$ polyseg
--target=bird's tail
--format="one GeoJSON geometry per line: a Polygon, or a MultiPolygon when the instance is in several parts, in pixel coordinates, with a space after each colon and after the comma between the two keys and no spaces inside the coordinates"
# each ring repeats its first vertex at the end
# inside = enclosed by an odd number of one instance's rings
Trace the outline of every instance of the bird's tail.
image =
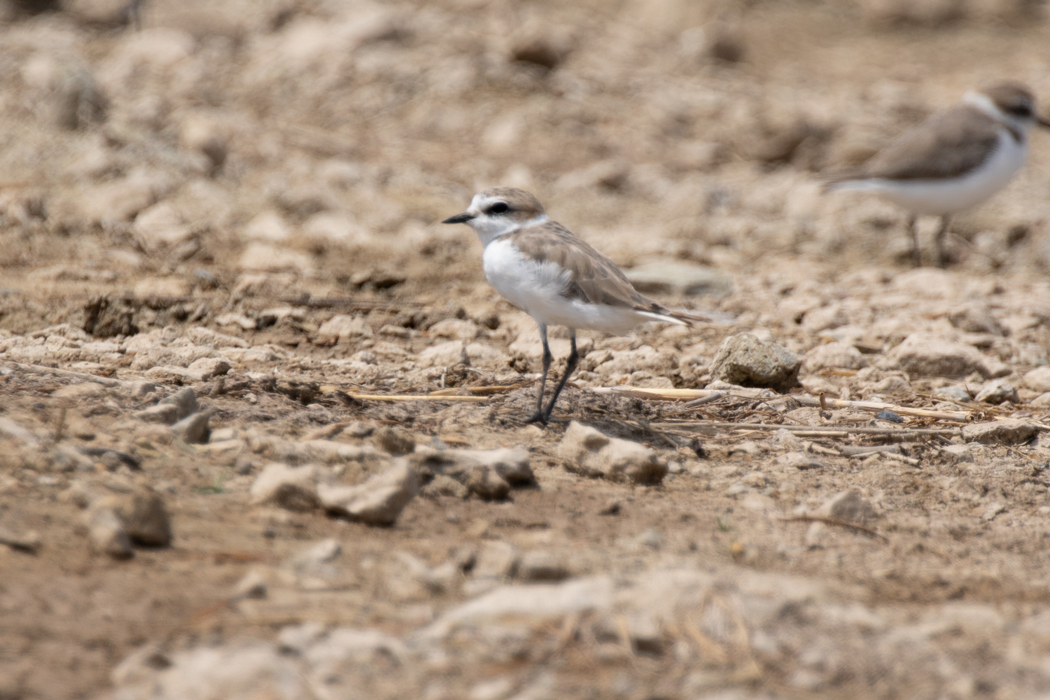
{"type": "Polygon", "coordinates": [[[731,316],[717,312],[696,313],[669,309],[661,305],[654,308],[638,308],[639,313],[655,321],[673,323],[691,326],[697,323],[705,324],[724,325],[731,323],[735,319],[731,316]]]}
{"type": "Polygon", "coordinates": [[[667,315],[688,325],[692,325],[696,323],[719,325],[726,325],[736,320],[732,316],[718,312],[695,313],[678,310],[671,310],[667,315]]]}
{"type": "Polygon", "coordinates": [[[863,172],[858,170],[848,170],[822,177],[821,192],[826,194],[832,192],[853,189],[859,181],[865,180],[865,176],[863,172]]]}

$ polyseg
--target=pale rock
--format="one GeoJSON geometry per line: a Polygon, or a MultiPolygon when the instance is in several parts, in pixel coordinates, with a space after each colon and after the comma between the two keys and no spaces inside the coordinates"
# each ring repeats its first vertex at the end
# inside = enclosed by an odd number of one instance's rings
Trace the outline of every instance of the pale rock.
{"type": "Polygon", "coordinates": [[[192,388],[186,387],[166,397],[160,401],[158,405],[171,405],[175,406],[177,411],[176,418],[180,420],[198,411],[199,407],[194,390],[192,388]]]}
{"type": "Polygon", "coordinates": [[[814,309],[805,313],[802,320],[802,327],[809,332],[816,333],[848,325],[850,320],[844,309],[839,303],[814,309]]]}
{"type": "Polygon", "coordinates": [[[337,441],[322,439],[313,439],[300,442],[287,444],[288,450],[301,461],[316,461],[330,464],[352,462],[367,464],[383,461],[383,454],[370,445],[356,445],[337,441]]]}
{"type": "Polygon", "coordinates": [[[190,444],[200,444],[207,443],[210,434],[208,413],[204,412],[190,415],[171,426],[172,432],[183,441],[190,444]]]}
{"type": "Polygon", "coordinates": [[[951,457],[954,462],[974,462],[972,446],[965,444],[948,445],[940,449],[942,453],[951,457]]]}
{"type": "Polygon", "coordinates": [[[224,358],[220,357],[208,357],[198,359],[192,362],[187,369],[186,376],[196,382],[206,381],[227,374],[231,368],[230,362],[224,358]]]}
{"type": "Polygon", "coordinates": [[[283,652],[289,652],[300,655],[310,646],[325,637],[326,626],[323,622],[311,621],[296,625],[289,625],[282,628],[278,634],[277,641],[279,649],[283,652]]]}
{"type": "Polygon", "coordinates": [[[1050,367],[1044,366],[1031,370],[1024,375],[1024,383],[1031,390],[1039,392],[1050,392],[1050,367]]]}
{"type": "Polygon", "coordinates": [[[613,190],[619,189],[625,185],[630,174],[630,167],[628,163],[615,159],[608,159],[567,173],[558,178],[551,188],[556,192],[601,187],[613,190]]]}
{"type": "Polygon", "coordinates": [[[211,173],[215,172],[223,166],[227,157],[230,131],[223,119],[216,114],[203,111],[191,111],[182,114],[178,127],[180,146],[185,150],[201,154],[208,159],[211,173]]]}
{"type": "Polygon", "coordinates": [[[419,450],[409,458],[422,479],[444,475],[452,478],[464,485],[471,492],[485,499],[501,499],[507,496],[512,486],[530,485],[535,483],[535,478],[529,463],[531,459],[527,450],[503,448],[488,450],[437,450],[428,448],[419,450]]]}
{"type": "Polygon", "coordinates": [[[997,405],[1005,402],[1020,403],[1017,388],[1011,383],[1003,379],[987,382],[974,398],[975,401],[997,405]]]}
{"type": "Polygon", "coordinates": [[[502,620],[527,618],[538,622],[544,619],[563,619],[569,615],[586,613],[609,608],[615,600],[617,587],[612,577],[601,576],[590,578],[571,580],[556,585],[544,584],[522,584],[502,586],[448,610],[429,626],[416,634],[420,642],[430,642],[444,639],[461,626],[479,627],[486,623],[495,624],[502,620]]]}
{"type": "Polygon", "coordinates": [[[309,254],[261,242],[251,242],[239,258],[238,266],[245,270],[282,271],[287,270],[303,274],[309,274],[314,268],[313,259],[309,254]]]}
{"type": "Polygon", "coordinates": [[[710,366],[710,371],[713,379],[736,385],[752,387],[768,387],[780,391],[785,391],[796,385],[798,373],[802,363],[802,358],[790,351],[771,342],[765,342],[753,335],[745,333],[728,337],[719,349],[710,366]]]}
{"type": "Polygon", "coordinates": [[[337,559],[342,554],[343,550],[340,542],[333,538],[325,538],[296,553],[289,562],[292,569],[299,572],[319,569],[337,559]]]}
{"type": "Polygon", "coordinates": [[[192,291],[192,285],[189,280],[179,277],[148,277],[136,282],[133,291],[136,297],[144,298],[153,297],[177,297],[188,296],[192,291]]]}
{"type": "Polygon", "coordinates": [[[172,540],[171,521],[163,500],[157,493],[147,493],[145,494],[136,494],[128,498],[121,499],[114,509],[131,541],[137,544],[152,547],[168,547],[172,540]]]}
{"type": "Polygon", "coordinates": [[[355,338],[373,337],[373,332],[363,316],[337,315],[322,324],[316,334],[316,343],[323,345],[332,345],[355,338]]]}
{"type": "Polygon", "coordinates": [[[822,515],[860,525],[867,526],[879,517],[874,507],[868,500],[864,499],[858,491],[851,489],[844,492],[840,492],[824,503],[818,511],[822,515]]]}
{"type": "Polygon", "coordinates": [[[268,594],[268,584],[265,575],[257,569],[253,569],[246,574],[235,586],[233,592],[234,599],[253,599],[257,600],[267,598],[268,594]]]}
{"type": "Polygon", "coordinates": [[[1018,419],[1009,419],[1000,421],[985,422],[965,425],[962,429],[964,439],[969,442],[976,442],[990,444],[998,444],[1013,445],[1026,443],[1038,434],[1039,428],[1036,424],[1018,419]]]}
{"type": "Polygon", "coordinates": [[[59,473],[78,472],[87,473],[95,470],[95,463],[72,445],[59,443],[49,455],[52,470],[59,473]]]}
{"type": "Polygon", "coordinates": [[[337,20],[324,20],[308,16],[301,16],[284,27],[276,37],[278,44],[266,46],[267,51],[280,65],[285,66],[296,76],[316,65],[330,63],[333,56],[350,55],[359,47],[378,41],[396,37],[399,31],[396,16],[388,7],[363,4],[352,13],[337,20]]]}
{"type": "Polygon", "coordinates": [[[412,453],[416,448],[416,444],[414,436],[410,432],[394,426],[382,426],[374,432],[373,439],[378,447],[389,454],[397,456],[412,453]]]}
{"type": "Polygon", "coordinates": [[[1010,374],[1010,369],[997,360],[987,357],[973,347],[944,338],[920,333],[916,333],[906,337],[902,342],[891,350],[881,364],[887,368],[901,370],[917,377],[963,377],[976,372],[987,378],[993,378],[1010,374]]]}
{"type": "Polygon", "coordinates": [[[595,366],[593,371],[601,377],[608,377],[614,375],[632,375],[637,372],[646,371],[655,374],[662,374],[677,368],[678,364],[675,356],[672,352],[659,351],[648,344],[633,350],[611,351],[607,360],[595,366]]]}
{"type": "Polygon", "coordinates": [[[292,233],[290,228],[279,212],[268,210],[257,215],[244,227],[243,236],[249,240],[273,243],[281,243],[289,239],[292,233]]]}
{"type": "Polygon", "coordinates": [[[888,395],[898,395],[911,393],[912,388],[909,382],[900,376],[895,375],[891,375],[883,378],[867,387],[868,391],[873,394],[888,395]]]}
{"type": "MultiPolygon", "coordinates": [[[[340,627],[333,630],[309,646],[303,654],[315,678],[311,683],[311,687],[318,687],[317,679],[339,678],[348,669],[373,667],[378,669],[385,663],[394,663],[403,668],[409,661],[409,649],[399,639],[378,630],[340,627]]],[[[292,698],[307,697],[318,694],[307,691],[306,693],[292,693],[283,697],[292,698]]],[[[275,700],[281,696],[271,695],[275,700]]]]}
{"type": "Polygon", "coordinates": [[[302,224],[302,231],[305,236],[320,241],[345,245],[359,244],[368,242],[372,237],[369,231],[359,223],[350,218],[346,213],[333,211],[322,211],[314,214],[302,224]]]}
{"type": "Polygon", "coordinates": [[[558,455],[564,462],[567,470],[591,477],[601,477],[614,481],[648,484],[656,484],[662,481],[667,472],[667,466],[657,453],[641,444],[607,436],[595,429],[574,421],[569,426],[558,448],[558,455]]]}
{"type": "Polygon", "coordinates": [[[931,267],[923,267],[907,271],[896,276],[891,283],[891,288],[916,298],[952,298],[956,296],[959,281],[955,273],[931,267]]]}
{"type": "Polygon", "coordinates": [[[159,202],[139,212],[135,218],[133,226],[134,232],[150,246],[174,246],[187,241],[195,235],[194,228],[187,223],[179,210],[172,204],[168,202],[159,202]]]}
{"type": "Polygon", "coordinates": [[[867,366],[867,359],[852,345],[836,342],[816,346],[805,355],[802,365],[802,370],[811,373],[818,372],[825,369],[859,369],[867,366]]]}
{"type": "Polygon", "coordinates": [[[972,400],[971,394],[965,387],[958,385],[951,385],[938,388],[933,391],[933,396],[944,398],[951,401],[960,402],[968,402],[972,400]]]}
{"type": "Polygon", "coordinates": [[[170,660],[157,643],[147,643],[134,651],[117,665],[110,673],[110,681],[116,686],[147,683],[151,681],[154,674],[170,666],[170,660]]]}
{"type": "Polygon", "coordinates": [[[210,329],[199,326],[195,326],[186,331],[186,337],[192,342],[199,345],[207,345],[217,348],[240,348],[247,349],[251,347],[250,343],[241,338],[234,336],[217,332],[210,329]]]}
{"type": "Polygon", "coordinates": [[[519,559],[516,572],[516,578],[525,581],[539,582],[544,581],[560,581],[570,577],[570,571],[563,561],[552,553],[544,550],[533,550],[524,553],[519,559]]]}
{"type": "Polygon", "coordinates": [[[83,191],[75,204],[82,216],[87,222],[98,223],[105,221],[129,221],[156,201],[170,189],[170,184],[164,176],[145,171],[135,171],[127,176],[88,187],[83,191]]]}
{"type": "Polygon", "coordinates": [[[973,333],[985,333],[993,335],[1002,336],[1006,334],[1003,327],[991,313],[987,307],[971,304],[950,310],[947,317],[951,325],[964,332],[973,333]]]}
{"type": "MultiPolygon", "coordinates": [[[[157,700],[173,700],[181,698],[203,700],[235,700],[309,697],[312,693],[296,660],[280,653],[273,644],[256,641],[238,641],[222,645],[194,648],[174,653],[169,657],[169,666],[157,671],[144,691],[157,700]]],[[[136,694],[125,697],[140,697],[136,694]]]]}
{"type": "Polygon", "coordinates": [[[457,319],[452,318],[442,320],[430,327],[427,331],[427,335],[437,338],[447,338],[459,340],[472,340],[478,337],[482,334],[482,329],[472,321],[463,319],[457,319]]]}
{"type": "Polygon", "coordinates": [[[470,365],[470,360],[465,344],[459,340],[454,340],[427,347],[417,355],[416,360],[419,366],[423,368],[430,367],[441,367],[454,366],[459,364],[470,365]]]}
{"type": "Polygon", "coordinates": [[[733,281],[729,275],[710,267],[674,260],[654,260],[624,271],[626,275],[638,291],[646,294],[707,296],[724,297],[733,291],[733,281]]]}
{"type": "Polygon", "coordinates": [[[160,403],[145,409],[135,412],[133,416],[146,422],[160,423],[167,425],[171,425],[177,422],[179,409],[176,405],[160,403]]]}
{"type": "Polygon", "coordinates": [[[37,447],[40,443],[40,439],[30,431],[7,417],[0,416],[0,436],[12,438],[29,447],[37,447]]]}
{"type": "Polygon", "coordinates": [[[473,684],[467,696],[467,700],[503,700],[510,697],[516,684],[513,678],[509,677],[499,677],[480,681],[473,684]]]}
{"type": "Polygon", "coordinates": [[[510,356],[502,351],[490,345],[480,342],[474,342],[466,345],[465,349],[470,366],[481,369],[488,370],[498,370],[508,368],[511,362],[510,356]]]}
{"type": "Polygon", "coordinates": [[[131,545],[131,540],[116,512],[110,507],[92,507],[85,515],[85,521],[87,526],[89,539],[97,552],[106,554],[116,559],[124,559],[131,558],[134,554],[131,545]]]}
{"type": "Polygon", "coordinates": [[[1050,391],[1042,394],[1031,401],[1029,405],[1033,407],[1039,408],[1043,408],[1050,407],[1050,391]]]}
{"type": "Polygon", "coordinates": [[[472,577],[476,579],[503,580],[511,578],[516,573],[520,556],[518,549],[511,543],[499,540],[487,542],[477,554],[471,573],[472,577]]]}
{"type": "Polygon", "coordinates": [[[468,499],[471,493],[470,489],[459,481],[451,477],[444,474],[438,474],[427,484],[423,487],[422,492],[424,496],[432,498],[445,496],[463,499],[468,499]]]}
{"type": "Polygon", "coordinates": [[[786,468],[792,468],[800,470],[821,469],[825,469],[825,464],[811,455],[804,452],[797,451],[787,453],[782,455],[777,458],[777,464],[786,468]]]}
{"type": "Polygon", "coordinates": [[[270,503],[289,510],[298,511],[307,511],[316,508],[319,504],[317,485],[318,472],[315,466],[307,465],[294,467],[281,463],[271,463],[265,466],[250,488],[251,501],[255,504],[263,504],[270,503]]]}
{"type": "Polygon", "coordinates": [[[386,526],[393,525],[404,508],[418,492],[419,476],[406,460],[398,459],[388,467],[357,486],[337,486],[319,485],[318,494],[324,509],[368,524],[386,526]]]}
{"type": "Polygon", "coordinates": [[[123,93],[126,89],[125,83],[143,71],[162,72],[186,60],[195,50],[196,42],[190,33],[170,28],[155,27],[145,28],[121,38],[103,65],[103,73],[114,91],[123,93]]]}

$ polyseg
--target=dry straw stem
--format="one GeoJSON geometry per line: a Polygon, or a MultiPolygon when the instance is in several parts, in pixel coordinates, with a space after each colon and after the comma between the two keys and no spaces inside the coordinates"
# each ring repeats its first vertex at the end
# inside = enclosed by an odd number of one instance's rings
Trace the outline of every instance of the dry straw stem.
{"type": "Polygon", "coordinates": [[[388,402],[431,401],[459,402],[472,403],[484,403],[488,401],[490,397],[484,396],[470,396],[426,394],[402,395],[383,395],[348,393],[346,394],[353,399],[365,401],[364,400],[388,402]]]}
{"type": "Polygon", "coordinates": [[[40,374],[51,374],[64,377],[68,377],[96,383],[109,387],[122,387],[130,385],[131,382],[118,380],[91,374],[36,365],[13,362],[8,362],[8,366],[27,373],[40,374]]]}
{"type": "MultiPolygon", "coordinates": [[[[616,393],[644,399],[668,401],[687,400],[683,408],[701,405],[727,396],[747,399],[762,398],[766,389],[711,390],[703,389],[655,389],[632,387],[601,387],[592,390],[598,393],[616,393]]],[[[802,394],[786,394],[785,396],[797,401],[801,406],[818,407],[824,410],[831,408],[849,408],[877,412],[887,409],[902,415],[962,422],[973,421],[974,413],[970,411],[938,411],[910,407],[881,402],[844,400],[810,396],[802,394]]],[[[776,398],[775,394],[768,398],[776,398]]]]}
{"type": "Polygon", "coordinates": [[[676,427],[719,430],[748,431],[773,431],[786,430],[795,435],[805,437],[834,437],[851,435],[888,436],[904,439],[924,437],[961,435],[961,428],[919,429],[868,427],[857,427],[837,425],[819,426],[803,426],[776,424],[719,422],[707,421],[667,421],[659,424],[671,427],[676,427]]]}
{"type": "Polygon", "coordinates": [[[501,385],[470,387],[440,389],[429,393],[428,396],[453,396],[463,388],[472,395],[477,396],[485,396],[506,393],[531,385],[532,381],[511,385],[501,385]]]}
{"type": "Polygon", "coordinates": [[[875,530],[859,524],[844,520],[827,516],[811,515],[800,515],[781,518],[779,519],[784,522],[817,522],[852,529],[864,533],[881,540],[885,543],[889,544],[889,539],[885,536],[875,530]]]}

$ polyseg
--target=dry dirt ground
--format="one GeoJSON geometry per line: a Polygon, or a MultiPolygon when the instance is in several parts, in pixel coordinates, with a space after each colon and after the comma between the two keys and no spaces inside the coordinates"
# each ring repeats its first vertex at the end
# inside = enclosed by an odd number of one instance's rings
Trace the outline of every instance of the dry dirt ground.
{"type": "MultiPolygon", "coordinates": [[[[1038,0],[752,0],[408,1],[308,0],[146,1],[133,25],[122,24],[120,2],[69,0],[61,12],[30,13],[37,2],[10,2],[0,31],[0,490],[0,562],[0,699],[56,698],[804,698],[1030,698],[1050,695],[1050,220],[1050,133],[1035,133],[1027,169],[991,203],[957,218],[948,270],[909,268],[900,211],[867,197],[821,195],[818,174],[860,162],[902,128],[991,78],[1026,80],[1050,110],[1050,23],[1038,0]],[[475,190],[500,183],[532,189],[552,214],[626,268],[704,277],[700,290],[656,284],[651,292],[667,305],[721,311],[732,323],[692,328],[654,326],[622,338],[585,334],[583,364],[546,430],[514,421],[531,405],[540,353],[534,325],[484,283],[474,234],[436,222],[462,210],[475,190]],[[323,478],[354,485],[389,464],[391,426],[423,449],[524,447],[536,483],[488,501],[447,480],[411,500],[392,527],[372,527],[299,502],[299,510],[253,503],[248,489],[266,464],[315,462],[323,478]],[[696,407],[592,388],[704,389],[723,339],[747,331],[805,357],[794,399],[736,389],[696,407]],[[81,508],[93,499],[157,493],[170,517],[173,542],[117,559],[93,548],[81,508]],[[559,446],[571,420],[647,447],[669,472],[658,484],[637,485],[576,474],[559,446]],[[193,389],[212,431],[206,444],[138,414],[184,386],[193,389]],[[820,396],[889,402],[903,425],[850,405],[812,406],[820,396]],[[390,403],[359,395],[426,395],[430,400],[390,403]],[[968,424],[1008,425],[979,439],[968,424]]],[[[934,221],[922,222],[927,253],[934,221]]]]}

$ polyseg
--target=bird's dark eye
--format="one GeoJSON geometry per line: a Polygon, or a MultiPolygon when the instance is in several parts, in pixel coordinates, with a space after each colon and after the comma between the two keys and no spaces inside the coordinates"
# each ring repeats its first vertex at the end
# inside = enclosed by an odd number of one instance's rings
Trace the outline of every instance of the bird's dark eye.
{"type": "Polygon", "coordinates": [[[501,214],[506,212],[510,209],[507,203],[502,202],[498,202],[488,207],[487,213],[492,214],[501,214]]]}
{"type": "Polygon", "coordinates": [[[1024,103],[1019,103],[1011,106],[1008,110],[1012,115],[1023,118],[1031,117],[1033,114],[1033,110],[1031,105],[1024,103]]]}

